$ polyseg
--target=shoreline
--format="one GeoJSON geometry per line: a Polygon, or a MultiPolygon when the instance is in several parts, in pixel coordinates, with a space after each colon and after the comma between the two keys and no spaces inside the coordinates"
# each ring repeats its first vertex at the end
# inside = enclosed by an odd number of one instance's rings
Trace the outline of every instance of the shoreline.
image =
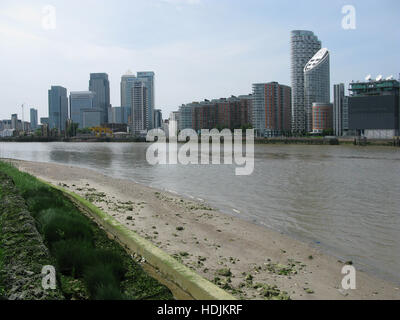
{"type": "Polygon", "coordinates": [[[277,286],[282,292],[286,291],[291,298],[296,300],[337,299],[400,299],[400,291],[394,284],[381,280],[361,271],[357,271],[357,290],[344,291],[341,287],[341,282],[344,276],[341,272],[344,263],[314,247],[269,229],[209,208],[205,203],[145,186],[129,180],[111,178],[92,170],[50,163],[41,163],[17,160],[6,160],[12,162],[21,170],[81,195],[121,222],[209,280],[216,282],[222,287],[234,288],[235,297],[247,299],[262,299],[259,293],[258,283],[277,286]]]}

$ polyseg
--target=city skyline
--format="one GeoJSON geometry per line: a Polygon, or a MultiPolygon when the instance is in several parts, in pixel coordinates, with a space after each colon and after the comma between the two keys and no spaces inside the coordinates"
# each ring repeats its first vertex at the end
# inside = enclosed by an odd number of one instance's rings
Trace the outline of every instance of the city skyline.
{"type": "Polygon", "coordinates": [[[49,31],[42,30],[40,22],[42,6],[28,1],[17,6],[6,0],[0,5],[1,27],[0,37],[4,54],[1,64],[5,75],[1,82],[4,92],[0,101],[1,105],[0,118],[5,119],[12,113],[17,113],[21,119],[21,104],[38,109],[39,117],[47,116],[47,90],[52,85],[59,85],[67,88],[68,92],[87,90],[87,75],[96,71],[109,73],[111,105],[120,106],[120,78],[127,71],[153,70],[157,74],[155,108],[162,110],[165,115],[177,109],[180,105],[209,98],[219,98],[233,94],[250,94],[252,84],[274,81],[290,86],[290,32],[297,29],[314,31],[332,53],[331,70],[331,83],[345,83],[346,87],[351,80],[362,80],[368,74],[398,77],[395,63],[398,59],[399,40],[375,30],[374,21],[385,21],[387,28],[396,27],[396,8],[400,8],[398,1],[388,1],[377,3],[370,1],[354,1],[357,17],[357,30],[344,30],[341,26],[343,1],[333,1],[323,5],[315,1],[304,1],[298,15],[290,10],[291,0],[271,5],[271,1],[252,1],[252,7],[236,1],[149,1],[120,2],[118,8],[105,3],[100,9],[82,3],[76,18],[70,16],[77,3],[73,2],[68,7],[57,1],[53,2],[57,12],[57,29],[49,31]],[[119,24],[95,23],[97,29],[74,36],[79,31],[71,24],[90,9],[94,15],[81,24],[84,30],[94,18],[102,17],[107,10],[125,15],[122,11],[143,13],[143,17],[134,22],[126,21],[125,30],[119,24]],[[146,18],[157,19],[167,12],[171,21],[161,19],[128,39],[123,33],[145,24],[146,18]],[[26,81],[34,84],[21,90],[14,85],[19,74],[25,74],[26,81]],[[205,26],[201,23],[205,17],[209,23],[205,26]],[[239,25],[234,21],[239,17],[243,23],[239,25]],[[384,55],[385,59],[375,59],[377,55],[384,55]],[[179,28],[181,22],[187,27],[179,28]],[[385,10],[389,5],[392,10],[385,10]],[[384,50],[389,47],[395,50],[384,50]],[[316,17],[314,11],[320,13],[316,17]]]}

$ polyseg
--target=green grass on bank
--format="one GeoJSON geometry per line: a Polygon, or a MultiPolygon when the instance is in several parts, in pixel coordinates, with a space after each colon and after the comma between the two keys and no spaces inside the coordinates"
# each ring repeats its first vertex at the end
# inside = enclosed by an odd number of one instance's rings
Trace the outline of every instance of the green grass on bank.
{"type": "Polygon", "coordinates": [[[9,164],[0,161],[0,170],[12,178],[17,188],[25,200],[31,213],[35,219],[37,227],[56,262],[57,275],[64,294],[68,298],[76,297],[100,300],[145,299],[173,299],[170,291],[145,273],[118,244],[107,238],[107,235],[82,213],[59,191],[44,184],[31,175],[21,172],[9,164]],[[76,284],[83,283],[84,289],[76,284]]]}

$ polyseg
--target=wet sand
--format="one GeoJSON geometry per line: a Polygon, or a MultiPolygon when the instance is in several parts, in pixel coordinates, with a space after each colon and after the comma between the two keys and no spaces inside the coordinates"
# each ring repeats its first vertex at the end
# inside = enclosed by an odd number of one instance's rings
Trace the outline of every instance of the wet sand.
{"type": "Polygon", "coordinates": [[[204,277],[226,289],[240,299],[265,299],[265,286],[276,286],[282,292],[286,292],[293,300],[313,300],[326,299],[330,300],[377,299],[400,299],[400,290],[395,285],[372,276],[362,271],[357,271],[357,290],[343,290],[341,283],[344,276],[341,272],[345,263],[306,244],[266,228],[255,225],[235,217],[229,216],[211,208],[205,203],[141,185],[129,180],[111,178],[92,170],[63,165],[11,160],[19,169],[56,185],[60,185],[84,197],[140,235],[153,243],[204,277]]]}

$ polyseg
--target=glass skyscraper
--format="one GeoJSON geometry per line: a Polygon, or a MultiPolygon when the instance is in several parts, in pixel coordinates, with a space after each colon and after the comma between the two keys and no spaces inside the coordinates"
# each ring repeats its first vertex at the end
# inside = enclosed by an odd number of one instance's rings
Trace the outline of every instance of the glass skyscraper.
{"type": "Polygon", "coordinates": [[[292,91],[292,132],[304,132],[306,129],[306,118],[304,90],[304,69],[306,65],[310,60],[321,48],[321,42],[313,32],[302,30],[296,30],[291,32],[291,69],[292,91]]]}
{"type": "Polygon", "coordinates": [[[61,131],[65,131],[66,122],[68,118],[68,104],[67,89],[63,87],[59,86],[52,86],[48,93],[49,118],[49,129],[57,129],[61,131]]]}
{"type": "Polygon", "coordinates": [[[91,73],[90,76],[89,87],[89,91],[94,92],[95,94],[93,108],[101,110],[102,114],[101,119],[102,123],[108,123],[108,108],[111,106],[110,101],[110,86],[108,76],[106,73],[91,73]]]}
{"type": "Polygon", "coordinates": [[[153,119],[153,115],[155,104],[155,94],[154,83],[155,73],[153,72],[138,72],[137,75],[138,80],[139,80],[143,83],[147,90],[147,95],[146,99],[147,103],[147,117],[148,121],[147,124],[147,130],[150,130],[154,128],[153,119]]]}
{"type": "Polygon", "coordinates": [[[81,91],[77,92],[70,92],[70,117],[73,122],[78,124],[78,128],[83,128],[83,111],[89,109],[93,109],[95,94],[90,91],[81,91]]]}
{"type": "Polygon", "coordinates": [[[38,127],[38,110],[33,108],[31,108],[30,111],[30,116],[31,130],[36,130],[38,127]]]}
{"type": "Polygon", "coordinates": [[[318,51],[310,60],[304,68],[304,91],[306,132],[312,132],[313,126],[312,107],[313,103],[330,103],[330,55],[328,50],[325,48],[318,51]]]}

